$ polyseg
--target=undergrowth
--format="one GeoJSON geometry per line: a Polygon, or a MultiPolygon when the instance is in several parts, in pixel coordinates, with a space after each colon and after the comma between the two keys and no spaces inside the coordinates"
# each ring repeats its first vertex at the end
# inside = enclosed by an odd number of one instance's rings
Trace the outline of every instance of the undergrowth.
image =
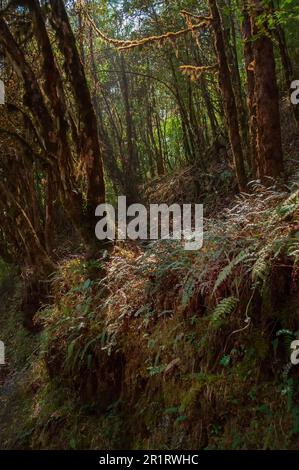
{"type": "Polygon", "coordinates": [[[255,183],[251,193],[241,195],[233,208],[213,219],[206,219],[204,246],[199,252],[186,251],[180,243],[171,241],[155,242],[145,249],[132,244],[118,244],[110,256],[90,262],[75,257],[64,261],[53,279],[53,300],[37,316],[44,326],[39,352],[30,366],[31,380],[27,383],[31,394],[29,410],[26,415],[26,433],[17,440],[19,447],[47,448],[222,449],[291,449],[299,446],[298,369],[290,364],[290,343],[299,330],[298,277],[299,245],[299,191],[281,192],[274,188],[266,189],[255,183]]]}

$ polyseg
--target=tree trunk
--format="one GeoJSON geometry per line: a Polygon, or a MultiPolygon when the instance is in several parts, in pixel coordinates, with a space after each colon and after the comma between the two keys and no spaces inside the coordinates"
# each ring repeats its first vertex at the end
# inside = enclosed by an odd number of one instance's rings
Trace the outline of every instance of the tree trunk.
{"type": "Polygon", "coordinates": [[[264,183],[269,182],[267,177],[271,177],[276,178],[282,175],[283,169],[283,157],[281,137],[280,115],[279,106],[279,95],[276,77],[275,59],[272,41],[266,23],[263,26],[267,32],[261,31],[257,23],[258,17],[266,11],[261,0],[253,0],[253,4],[251,10],[251,25],[253,34],[255,39],[252,43],[254,58],[255,86],[255,92],[257,119],[257,140],[258,160],[257,164],[258,176],[264,183]]]}
{"type": "Polygon", "coordinates": [[[248,119],[246,105],[243,92],[239,67],[236,37],[236,31],[235,16],[231,2],[231,0],[227,0],[227,7],[230,13],[229,22],[227,29],[224,29],[224,38],[227,44],[227,56],[229,64],[229,67],[231,71],[233,88],[235,96],[238,114],[238,118],[240,133],[242,140],[242,146],[244,155],[246,155],[246,160],[249,161],[250,159],[248,151],[248,119]]]}
{"type": "Polygon", "coordinates": [[[242,34],[244,43],[244,56],[247,79],[247,102],[249,117],[249,150],[251,173],[254,178],[257,176],[257,131],[256,114],[255,91],[254,62],[254,58],[252,46],[252,35],[250,18],[247,7],[245,5],[243,12],[242,34]]]}
{"type": "Polygon", "coordinates": [[[226,53],[224,40],[222,31],[223,27],[221,21],[219,12],[216,0],[209,0],[209,4],[212,16],[212,24],[215,36],[215,47],[218,57],[220,89],[222,93],[226,118],[228,126],[229,137],[233,155],[234,163],[239,190],[243,192],[246,188],[246,178],[241,140],[238,121],[238,116],[235,97],[234,95],[226,53]]]}
{"type": "MultiPolygon", "coordinates": [[[[296,79],[294,75],[294,71],[292,63],[290,57],[287,45],[285,34],[282,25],[278,23],[275,28],[275,35],[277,39],[283,69],[285,77],[286,86],[289,91],[291,86],[292,81],[296,79]]],[[[293,112],[294,117],[297,124],[299,126],[299,106],[292,106],[293,112]]],[[[272,11],[275,11],[275,6],[273,1],[271,1],[271,5],[272,11]]]]}
{"type": "Polygon", "coordinates": [[[126,71],[126,65],[123,56],[121,56],[119,64],[120,68],[119,76],[121,93],[122,93],[125,115],[126,140],[127,142],[127,157],[125,160],[125,165],[123,169],[126,176],[127,187],[126,191],[127,191],[128,204],[132,204],[139,201],[138,181],[140,181],[140,177],[138,165],[138,158],[135,140],[135,133],[130,96],[129,83],[126,71]]]}
{"type": "Polygon", "coordinates": [[[73,91],[80,118],[79,126],[81,139],[81,157],[85,164],[87,184],[87,204],[86,211],[91,227],[95,220],[94,213],[97,205],[105,202],[105,187],[102,160],[102,146],[99,141],[96,116],[93,108],[90,94],[83,66],[78,52],[74,35],[62,0],[50,0],[52,18],[52,22],[58,41],[59,47],[64,57],[64,65],[66,74],[71,84],[73,91]]]}

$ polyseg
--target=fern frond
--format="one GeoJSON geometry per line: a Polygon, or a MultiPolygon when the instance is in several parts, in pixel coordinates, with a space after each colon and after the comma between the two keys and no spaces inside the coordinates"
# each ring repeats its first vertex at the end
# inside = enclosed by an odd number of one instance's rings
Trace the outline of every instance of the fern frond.
{"type": "Polygon", "coordinates": [[[263,284],[264,284],[269,272],[270,268],[270,264],[269,259],[270,259],[273,248],[272,243],[271,243],[267,245],[258,253],[258,256],[253,266],[252,271],[252,279],[255,285],[262,283],[263,284]]]}
{"type": "Polygon", "coordinates": [[[247,251],[241,251],[226,267],[221,270],[218,276],[213,289],[213,295],[217,290],[226,280],[231,274],[236,266],[247,258],[248,258],[249,254],[247,251]]]}
{"type": "Polygon", "coordinates": [[[219,326],[224,319],[233,312],[239,301],[240,300],[234,297],[229,297],[221,300],[214,310],[211,317],[211,325],[215,327],[219,326]]]}
{"type": "Polygon", "coordinates": [[[184,308],[187,307],[190,301],[190,300],[194,294],[195,287],[196,283],[196,279],[192,276],[190,276],[185,283],[184,286],[182,297],[182,305],[184,308]]]}

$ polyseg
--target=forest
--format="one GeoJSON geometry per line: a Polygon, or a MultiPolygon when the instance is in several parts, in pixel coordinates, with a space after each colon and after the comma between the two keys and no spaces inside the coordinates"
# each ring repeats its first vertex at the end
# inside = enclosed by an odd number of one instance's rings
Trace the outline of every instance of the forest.
{"type": "Polygon", "coordinates": [[[0,0],[0,450],[41,450],[299,450],[299,260],[299,0],[0,0]],[[198,244],[189,244],[173,230],[182,229],[181,209],[198,244]],[[119,235],[98,218],[111,213],[119,235]],[[129,208],[124,216],[119,208],[123,200],[129,208]],[[165,219],[170,232],[165,236],[165,219]]]}

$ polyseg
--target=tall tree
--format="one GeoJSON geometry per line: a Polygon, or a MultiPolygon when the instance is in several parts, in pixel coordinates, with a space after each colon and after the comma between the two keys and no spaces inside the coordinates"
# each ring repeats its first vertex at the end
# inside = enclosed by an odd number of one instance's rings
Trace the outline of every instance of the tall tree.
{"type": "Polygon", "coordinates": [[[223,33],[223,27],[216,0],[209,0],[209,4],[212,16],[212,25],[215,37],[215,47],[217,54],[219,70],[219,81],[224,103],[225,112],[228,125],[229,136],[231,145],[238,184],[241,191],[246,189],[246,178],[243,155],[241,138],[238,121],[238,115],[235,97],[232,84],[227,58],[223,33]]]}
{"type": "Polygon", "coordinates": [[[73,90],[76,106],[78,110],[79,116],[80,150],[80,156],[85,165],[87,184],[87,215],[90,220],[94,220],[94,212],[97,205],[105,201],[105,187],[102,160],[102,154],[103,148],[99,140],[97,122],[83,65],[76,45],[76,41],[62,0],[50,0],[51,10],[51,21],[57,36],[59,47],[63,55],[65,72],[69,80],[73,90]]]}
{"type": "Polygon", "coordinates": [[[262,0],[252,0],[250,3],[251,26],[254,39],[252,44],[254,63],[256,114],[257,130],[257,149],[258,153],[257,168],[258,177],[267,183],[267,177],[272,177],[276,178],[281,176],[283,171],[283,156],[282,147],[279,102],[279,95],[276,77],[276,69],[273,45],[270,31],[267,22],[267,16],[270,12],[262,0]]]}
{"type": "Polygon", "coordinates": [[[242,34],[244,43],[244,57],[247,81],[247,102],[249,122],[249,150],[251,173],[253,177],[257,177],[257,134],[256,113],[255,90],[254,62],[252,29],[247,1],[246,3],[245,1],[243,8],[242,34]]]}

